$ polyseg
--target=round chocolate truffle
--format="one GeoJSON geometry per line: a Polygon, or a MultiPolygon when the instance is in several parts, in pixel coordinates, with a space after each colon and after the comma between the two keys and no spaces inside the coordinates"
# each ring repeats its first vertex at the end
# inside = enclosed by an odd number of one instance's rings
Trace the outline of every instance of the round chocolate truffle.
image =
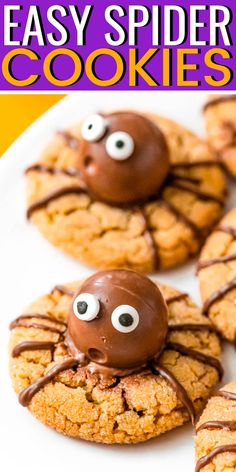
{"type": "Polygon", "coordinates": [[[151,196],[158,193],[169,171],[169,153],[167,144],[164,136],[160,129],[150,120],[143,116],[133,112],[115,112],[107,115],[92,115],[86,119],[82,126],[81,131],[82,138],[80,143],[78,159],[78,168],[87,186],[89,194],[95,199],[112,204],[126,204],[145,201],[151,196]]]}
{"type": "Polygon", "coordinates": [[[159,289],[152,281],[142,274],[127,270],[111,270],[98,272],[83,283],[73,300],[68,321],[68,336],[77,350],[85,355],[88,360],[104,366],[120,369],[127,369],[144,365],[152,358],[160,355],[164,346],[168,328],[167,306],[159,289]]]}

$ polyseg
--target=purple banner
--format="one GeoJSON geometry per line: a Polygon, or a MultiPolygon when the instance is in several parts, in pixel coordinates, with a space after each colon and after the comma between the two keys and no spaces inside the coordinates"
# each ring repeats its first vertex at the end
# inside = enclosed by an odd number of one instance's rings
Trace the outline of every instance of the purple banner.
{"type": "Polygon", "coordinates": [[[11,0],[0,5],[0,43],[1,63],[0,90],[11,91],[55,90],[59,91],[108,89],[127,90],[222,90],[235,90],[236,48],[235,40],[236,22],[236,4],[234,0],[221,2],[202,0],[176,2],[172,0],[148,0],[144,3],[124,1],[114,4],[107,0],[88,1],[68,0],[57,4],[51,0],[37,0],[33,3],[28,0],[11,0]]]}

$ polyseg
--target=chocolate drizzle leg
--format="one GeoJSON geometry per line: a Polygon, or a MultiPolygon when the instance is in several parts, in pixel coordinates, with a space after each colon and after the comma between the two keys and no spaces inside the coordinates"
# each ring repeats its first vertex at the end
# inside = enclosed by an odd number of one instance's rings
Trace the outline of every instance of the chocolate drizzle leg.
{"type": "Polygon", "coordinates": [[[64,169],[46,165],[47,164],[40,163],[29,166],[24,173],[27,174],[33,171],[35,172],[44,173],[48,173],[52,175],[63,175],[71,177],[80,177],[80,173],[77,169],[73,167],[64,169]]]}
{"type": "Polygon", "coordinates": [[[79,360],[74,358],[69,357],[61,362],[53,366],[45,375],[34,382],[28,387],[22,391],[19,395],[19,401],[22,406],[28,406],[31,400],[36,393],[48,383],[52,380],[60,373],[63,371],[79,365],[79,360]]]}
{"type": "Polygon", "coordinates": [[[215,333],[217,333],[217,331],[215,327],[210,325],[211,324],[204,324],[186,323],[180,323],[173,325],[169,325],[169,330],[172,331],[194,331],[192,332],[201,331],[207,331],[215,333]]]}
{"type": "Polygon", "coordinates": [[[23,352],[27,351],[44,350],[54,350],[55,344],[54,342],[48,341],[25,341],[23,342],[18,344],[13,348],[12,353],[12,358],[17,357],[23,352]]]}
{"type": "Polygon", "coordinates": [[[185,407],[187,410],[191,419],[193,425],[194,423],[195,425],[195,419],[196,415],[194,406],[192,401],[189,397],[186,391],[173,374],[167,369],[162,366],[160,366],[154,362],[153,361],[152,366],[153,371],[159,375],[167,381],[172,387],[178,398],[185,407]]]}
{"type": "Polygon", "coordinates": [[[57,319],[50,316],[36,313],[32,313],[28,314],[24,314],[15,319],[10,325],[10,330],[20,327],[29,328],[41,329],[46,331],[50,331],[57,334],[62,335],[65,330],[67,325],[63,322],[57,319]],[[47,321],[52,322],[61,326],[61,329],[53,327],[48,325],[32,322],[26,323],[28,322],[26,321],[31,319],[41,319],[47,321]]]}
{"type": "Polygon", "coordinates": [[[158,269],[159,265],[159,260],[157,246],[154,239],[151,228],[150,227],[148,218],[143,208],[141,207],[135,207],[134,211],[138,214],[140,215],[144,224],[144,236],[151,251],[153,263],[153,270],[158,269]]]}
{"type": "Polygon", "coordinates": [[[236,276],[233,280],[228,283],[224,285],[217,290],[213,292],[211,296],[204,302],[203,307],[203,313],[207,315],[209,311],[213,304],[219,300],[224,297],[225,294],[236,288],[236,276]]]}
{"type": "Polygon", "coordinates": [[[182,181],[184,183],[190,183],[199,185],[201,183],[201,179],[196,177],[186,176],[174,173],[170,173],[169,178],[170,183],[175,180],[182,181]]]}
{"type": "Polygon", "coordinates": [[[217,162],[219,161],[207,160],[203,160],[199,161],[186,162],[172,163],[171,165],[171,169],[180,169],[184,168],[188,169],[198,167],[204,166],[209,167],[213,166],[214,167],[222,167],[221,163],[217,162]]]}
{"type": "Polygon", "coordinates": [[[212,201],[218,203],[218,204],[223,206],[224,204],[223,200],[218,197],[214,195],[203,191],[197,188],[193,187],[191,187],[183,182],[182,183],[177,181],[177,178],[176,181],[172,181],[170,185],[175,188],[181,190],[191,193],[195,195],[204,201],[212,201]]]}
{"type": "Polygon", "coordinates": [[[172,350],[177,352],[184,356],[187,356],[198,361],[209,365],[217,370],[220,380],[222,379],[224,371],[222,366],[220,362],[217,358],[202,353],[196,350],[187,347],[179,343],[173,342],[169,342],[165,345],[167,350],[172,350]]]}
{"type": "Polygon", "coordinates": [[[226,399],[227,399],[231,400],[236,401],[236,393],[226,391],[222,390],[218,390],[220,391],[215,392],[213,396],[222,397],[226,399]]]}
{"type": "Polygon", "coordinates": [[[20,320],[14,324],[11,325],[11,329],[17,328],[19,327],[30,328],[41,329],[39,330],[49,331],[53,333],[62,334],[62,333],[59,329],[42,324],[31,322],[33,323],[28,324],[23,321],[20,320]]]}
{"type": "Polygon", "coordinates": [[[195,472],[199,472],[202,468],[209,464],[214,457],[218,455],[223,453],[228,452],[236,453],[236,445],[228,444],[230,445],[225,445],[219,446],[215,448],[209,453],[204,456],[200,459],[198,461],[196,465],[195,472]]]}
{"type": "Polygon", "coordinates": [[[207,429],[207,430],[216,429],[223,429],[229,431],[235,431],[236,429],[236,421],[207,421],[196,428],[196,432],[198,432],[207,429]]]}
{"type": "Polygon", "coordinates": [[[166,299],[165,300],[167,304],[168,305],[172,304],[172,303],[186,299],[188,296],[188,294],[184,293],[180,293],[178,294],[173,296],[166,299]]]}
{"type": "Polygon", "coordinates": [[[34,318],[45,320],[55,323],[56,323],[65,327],[68,325],[63,321],[56,318],[52,316],[39,313],[25,313],[27,314],[23,314],[16,318],[10,325],[10,329],[14,329],[12,328],[16,326],[12,326],[19,321],[25,319],[25,320],[29,319],[34,318]]]}
{"type": "Polygon", "coordinates": [[[236,254],[231,254],[227,255],[214,258],[207,260],[199,261],[197,268],[197,273],[198,273],[205,268],[206,268],[219,263],[224,263],[236,260],[236,254]]]}
{"type": "Polygon", "coordinates": [[[189,227],[195,236],[197,240],[201,241],[203,236],[201,229],[187,217],[179,210],[173,205],[162,197],[162,199],[157,203],[161,206],[160,207],[164,208],[175,215],[177,219],[183,223],[188,227],[189,227]]]}
{"type": "Polygon", "coordinates": [[[58,199],[59,198],[67,195],[88,193],[86,191],[86,186],[81,181],[79,186],[74,186],[64,187],[62,188],[54,191],[50,193],[38,200],[37,200],[28,207],[27,212],[27,218],[30,219],[33,213],[45,207],[51,202],[58,199]]]}

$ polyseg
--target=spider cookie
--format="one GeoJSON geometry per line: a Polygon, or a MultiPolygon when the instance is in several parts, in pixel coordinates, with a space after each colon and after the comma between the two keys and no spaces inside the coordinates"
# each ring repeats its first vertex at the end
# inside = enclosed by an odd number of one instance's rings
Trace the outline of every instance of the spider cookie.
{"type": "Polygon", "coordinates": [[[219,359],[221,345],[213,327],[187,295],[165,286],[158,286],[144,275],[128,270],[117,269],[97,273],[83,282],[78,282],[64,286],[56,286],[53,291],[37,300],[20,316],[11,325],[10,356],[10,370],[14,388],[22,405],[27,406],[34,416],[47,425],[66,435],[104,443],[133,443],[149,440],[190,420],[194,423],[196,415],[200,410],[223,372],[219,359]]]}
{"type": "Polygon", "coordinates": [[[216,392],[209,401],[196,427],[196,450],[197,462],[195,472],[214,472],[236,471],[236,382],[234,381],[216,392]]]}
{"type": "Polygon", "coordinates": [[[80,261],[98,267],[106,268],[123,267],[144,271],[151,271],[176,266],[195,254],[212,226],[220,218],[225,194],[225,184],[222,170],[208,146],[193,134],[172,121],[152,115],[146,116],[134,112],[120,111],[115,113],[91,115],[81,125],[56,135],[47,149],[36,164],[27,169],[28,207],[27,214],[30,219],[50,242],[80,261]]]}
{"type": "Polygon", "coordinates": [[[216,152],[219,160],[233,177],[236,177],[236,95],[227,95],[210,95],[208,100],[204,108],[204,113],[208,140],[210,145],[216,152]]]}
{"type": "Polygon", "coordinates": [[[203,303],[203,311],[210,319],[219,332],[229,341],[234,342],[236,333],[236,209],[233,209],[226,215],[208,238],[202,250],[198,266],[198,272],[201,296],[203,303]]]}

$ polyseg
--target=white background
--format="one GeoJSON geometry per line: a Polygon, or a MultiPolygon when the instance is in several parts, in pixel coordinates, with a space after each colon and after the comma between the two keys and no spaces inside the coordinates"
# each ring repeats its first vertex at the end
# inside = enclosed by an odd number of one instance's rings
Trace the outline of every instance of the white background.
{"type": "MultiPolygon", "coordinates": [[[[25,220],[24,169],[35,160],[49,138],[58,130],[82,118],[91,112],[125,107],[149,110],[168,116],[187,126],[203,136],[203,122],[201,110],[205,97],[204,93],[178,92],[79,92],[69,96],[55,106],[32,125],[10,148],[0,161],[0,327],[0,365],[1,369],[0,388],[0,466],[2,471],[35,472],[63,472],[72,467],[75,471],[90,470],[116,471],[133,466],[137,472],[145,470],[150,467],[159,472],[173,471],[176,467],[180,467],[181,472],[194,472],[194,431],[190,425],[179,428],[156,439],[140,445],[130,446],[110,446],[98,445],[65,437],[46,427],[34,419],[27,409],[20,406],[12,389],[8,373],[7,343],[9,321],[21,314],[25,306],[36,297],[50,290],[55,284],[68,282],[89,275],[92,270],[79,264],[61,253],[47,243],[33,226],[25,220]]],[[[194,273],[194,264],[190,263],[179,269],[160,274],[156,278],[191,294],[195,301],[199,302],[198,286],[194,273]]],[[[236,378],[235,355],[232,348],[224,346],[225,373],[224,382],[236,378]]],[[[232,193],[227,206],[231,207],[236,194],[232,193]]],[[[20,109],[11,113],[20,113],[20,109]]]]}

